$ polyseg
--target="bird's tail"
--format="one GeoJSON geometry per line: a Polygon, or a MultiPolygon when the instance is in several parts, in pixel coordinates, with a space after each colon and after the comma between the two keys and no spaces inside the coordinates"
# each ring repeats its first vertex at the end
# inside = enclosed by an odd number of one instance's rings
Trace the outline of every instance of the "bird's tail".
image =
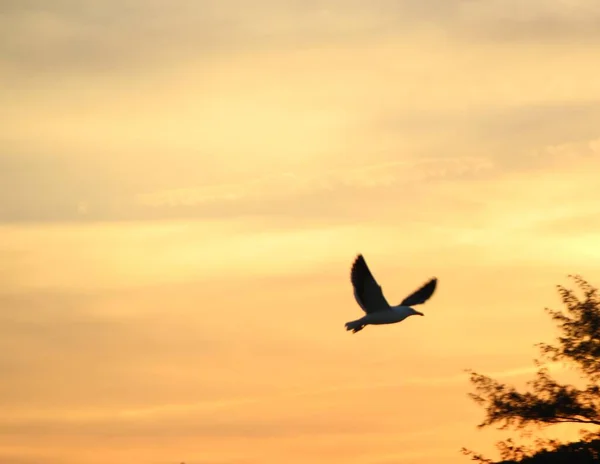
{"type": "Polygon", "coordinates": [[[365,325],[363,323],[361,319],[357,320],[348,322],[345,324],[346,330],[350,331],[350,330],[354,333],[355,333],[363,329],[365,325]]]}

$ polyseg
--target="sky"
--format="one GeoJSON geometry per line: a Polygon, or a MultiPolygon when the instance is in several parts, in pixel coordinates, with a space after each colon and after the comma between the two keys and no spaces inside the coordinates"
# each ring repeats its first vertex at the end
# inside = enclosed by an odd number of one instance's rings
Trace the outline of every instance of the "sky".
{"type": "Polygon", "coordinates": [[[470,462],[458,452],[462,446],[489,453],[495,440],[511,435],[476,429],[484,414],[466,395],[472,391],[466,368],[520,385],[531,376],[538,341],[552,342],[556,333],[543,307],[560,307],[555,284],[570,285],[567,274],[578,274],[600,286],[600,191],[597,187],[600,160],[600,4],[595,0],[329,0],[118,0],[5,0],[0,3],[0,216],[0,461],[17,464],[229,464],[288,463],[415,464],[470,462]],[[349,282],[350,264],[361,252],[393,305],[434,275],[440,280],[435,296],[422,308],[425,316],[389,326],[369,327],[353,336],[343,324],[361,316],[349,282]]]}

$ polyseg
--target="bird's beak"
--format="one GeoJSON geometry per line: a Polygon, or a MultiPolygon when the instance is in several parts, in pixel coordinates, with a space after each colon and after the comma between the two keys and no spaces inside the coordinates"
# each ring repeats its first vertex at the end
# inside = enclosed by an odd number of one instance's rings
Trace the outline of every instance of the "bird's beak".
{"type": "Polygon", "coordinates": [[[416,314],[422,316],[424,316],[424,314],[418,311],[415,311],[416,314]]]}

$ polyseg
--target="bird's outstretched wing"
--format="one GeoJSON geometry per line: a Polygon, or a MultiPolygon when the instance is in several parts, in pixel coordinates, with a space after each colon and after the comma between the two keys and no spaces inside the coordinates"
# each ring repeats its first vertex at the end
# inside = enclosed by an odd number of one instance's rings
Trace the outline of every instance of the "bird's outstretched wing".
{"type": "Polygon", "coordinates": [[[381,288],[376,281],[368,267],[362,255],[358,255],[353,264],[351,270],[351,280],[354,290],[354,295],[357,302],[362,309],[367,313],[371,313],[379,311],[389,310],[390,306],[384,296],[381,288]]]}
{"type": "Polygon", "coordinates": [[[437,278],[432,278],[418,289],[404,299],[400,304],[402,306],[413,306],[417,305],[422,304],[428,300],[433,294],[436,288],[437,282],[437,278]]]}

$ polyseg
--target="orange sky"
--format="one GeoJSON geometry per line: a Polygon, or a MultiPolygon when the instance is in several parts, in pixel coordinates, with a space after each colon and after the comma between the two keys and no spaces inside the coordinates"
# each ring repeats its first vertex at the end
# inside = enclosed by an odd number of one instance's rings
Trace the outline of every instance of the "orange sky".
{"type": "Polygon", "coordinates": [[[0,4],[0,359],[0,462],[25,464],[320,463],[392,464],[466,463],[461,446],[489,452],[501,434],[474,429],[484,415],[470,400],[466,367],[520,384],[529,376],[536,343],[555,336],[544,306],[558,307],[555,284],[570,284],[565,275],[577,272],[599,286],[600,173],[600,6],[597,1],[437,0],[294,2],[290,0],[118,1],[31,0],[0,4]],[[391,303],[397,302],[431,276],[439,277],[438,291],[424,309],[426,316],[349,335],[343,324],[362,315],[352,296],[348,270],[357,252],[362,252],[391,303]]]}

